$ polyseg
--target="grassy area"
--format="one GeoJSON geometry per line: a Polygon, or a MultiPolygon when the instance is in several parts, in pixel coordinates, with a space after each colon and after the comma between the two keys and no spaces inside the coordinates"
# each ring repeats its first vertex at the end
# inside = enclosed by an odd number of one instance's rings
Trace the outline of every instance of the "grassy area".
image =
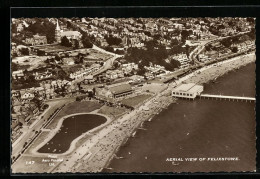
{"type": "Polygon", "coordinates": [[[26,151],[25,154],[31,154],[32,149],[36,148],[36,147],[46,139],[49,134],[49,132],[47,131],[43,131],[37,138],[29,147],[26,151]]]}
{"type": "Polygon", "coordinates": [[[90,112],[97,109],[101,108],[102,104],[97,103],[99,102],[93,101],[86,101],[78,102],[80,101],[75,101],[65,106],[56,116],[52,121],[46,128],[50,129],[54,129],[56,126],[59,120],[63,117],[71,114],[78,113],[84,113],[90,112]]]}
{"type": "Polygon", "coordinates": [[[68,47],[62,46],[58,44],[56,45],[50,45],[35,47],[37,49],[47,52],[54,52],[65,51],[69,51],[74,49],[72,47],[68,47]]]}
{"type": "Polygon", "coordinates": [[[149,95],[143,94],[145,95],[140,95],[133,97],[122,100],[121,103],[126,105],[134,107],[140,103],[142,103],[142,102],[152,96],[150,95],[149,95]]]}
{"type": "Polygon", "coordinates": [[[122,114],[128,110],[124,108],[120,108],[112,107],[104,105],[105,106],[102,106],[100,110],[97,112],[108,116],[115,117],[116,117],[122,114]]]}

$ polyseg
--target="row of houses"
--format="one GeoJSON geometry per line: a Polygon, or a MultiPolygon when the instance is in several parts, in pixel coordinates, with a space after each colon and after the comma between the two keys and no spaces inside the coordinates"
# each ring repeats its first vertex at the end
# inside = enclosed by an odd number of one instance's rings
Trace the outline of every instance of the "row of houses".
{"type": "Polygon", "coordinates": [[[182,53],[178,54],[177,54],[173,56],[170,57],[173,59],[179,61],[181,65],[180,64],[180,68],[185,68],[189,66],[191,61],[187,56],[186,54],[182,53]]]}
{"type": "Polygon", "coordinates": [[[75,80],[76,79],[80,79],[87,75],[88,75],[95,72],[100,69],[101,65],[99,64],[95,64],[97,63],[93,64],[88,68],[79,68],[72,71],[74,72],[71,72],[69,76],[70,78],[75,80]]]}

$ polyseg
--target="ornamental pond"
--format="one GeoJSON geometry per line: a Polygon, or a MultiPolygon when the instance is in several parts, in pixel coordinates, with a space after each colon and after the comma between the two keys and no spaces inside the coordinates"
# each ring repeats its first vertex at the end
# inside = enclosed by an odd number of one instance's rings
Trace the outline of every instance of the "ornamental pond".
{"type": "Polygon", "coordinates": [[[93,114],[78,114],[65,118],[60,128],[53,138],[50,140],[43,146],[37,151],[40,153],[49,153],[60,154],[65,152],[69,149],[72,142],[74,140],[78,137],[87,132],[105,123],[107,120],[104,116],[93,114]]]}

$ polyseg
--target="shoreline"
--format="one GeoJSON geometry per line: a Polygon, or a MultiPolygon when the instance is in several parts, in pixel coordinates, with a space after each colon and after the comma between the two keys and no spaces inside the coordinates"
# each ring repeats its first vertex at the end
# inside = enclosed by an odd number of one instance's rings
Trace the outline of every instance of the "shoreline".
{"type": "MultiPolygon", "coordinates": [[[[217,77],[220,77],[226,74],[230,71],[235,69],[239,69],[239,68],[255,61],[255,53],[252,53],[248,54],[232,58],[228,60],[216,63],[202,68],[197,70],[178,80],[177,81],[179,82],[172,82],[168,85],[174,87],[178,86],[181,82],[187,83],[191,83],[202,84],[207,83],[215,79],[215,75],[212,75],[212,73],[217,74],[217,77]],[[252,59],[248,60],[242,59],[242,61],[241,62],[241,58],[245,58],[249,57],[252,56],[252,59]],[[218,74],[214,71],[218,68],[218,74]],[[206,79],[203,81],[201,81],[201,78],[206,79]],[[201,73],[197,76],[195,76],[199,73],[201,73]],[[228,65],[227,67],[225,66],[228,65]]],[[[111,162],[116,154],[122,146],[126,144],[128,140],[131,135],[128,137],[126,136],[125,142],[121,142],[123,143],[115,149],[117,149],[111,157],[106,164],[104,168],[108,167],[111,162]]],[[[163,110],[168,108],[171,103],[178,101],[174,99],[173,102],[170,103],[164,107],[161,106],[158,110],[159,112],[156,113],[145,119],[144,119],[142,123],[146,121],[152,121],[156,114],[158,114],[163,110]]],[[[132,131],[132,134],[138,130],[138,127],[132,131]]],[[[167,91],[166,94],[169,90],[167,87],[167,89],[163,91],[167,91]]],[[[155,96],[153,100],[152,98],[151,101],[155,101],[155,96]]],[[[140,124],[136,126],[140,126],[141,122],[140,124]]],[[[162,94],[160,96],[164,94],[162,92],[162,94]]]]}
{"type": "MultiPolygon", "coordinates": [[[[139,130],[145,129],[141,126],[145,121],[150,122],[158,114],[169,107],[169,105],[177,101],[176,98],[171,97],[171,89],[184,82],[188,83],[192,82],[200,84],[213,80],[215,77],[213,73],[221,76],[225,74],[229,71],[252,62],[256,59],[253,58],[246,60],[248,56],[256,57],[254,53],[250,54],[244,55],[210,65],[197,70],[173,82],[167,84],[163,84],[165,88],[146,100],[133,110],[116,119],[100,130],[99,130],[92,136],[85,141],[78,147],[75,149],[75,153],[73,153],[68,156],[63,155],[64,161],[53,167],[48,170],[49,173],[83,172],[101,172],[108,167],[122,146],[126,144],[130,137],[139,130]]],[[[47,172],[39,168],[39,171],[33,171],[39,173],[47,172]]]]}

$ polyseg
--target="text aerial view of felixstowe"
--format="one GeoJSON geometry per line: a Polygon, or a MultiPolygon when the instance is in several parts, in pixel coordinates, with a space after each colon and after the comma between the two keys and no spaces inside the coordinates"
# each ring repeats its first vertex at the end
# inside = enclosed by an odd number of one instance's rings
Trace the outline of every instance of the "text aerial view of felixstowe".
{"type": "Polygon", "coordinates": [[[11,103],[11,142],[12,146],[11,165],[12,173],[91,173],[171,172],[175,173],[186,172],[243,172],[256,170],[255,101],[255,18],[229,18],[91,18],[87,17],[81,18],[11,18],[11,103]]]}

